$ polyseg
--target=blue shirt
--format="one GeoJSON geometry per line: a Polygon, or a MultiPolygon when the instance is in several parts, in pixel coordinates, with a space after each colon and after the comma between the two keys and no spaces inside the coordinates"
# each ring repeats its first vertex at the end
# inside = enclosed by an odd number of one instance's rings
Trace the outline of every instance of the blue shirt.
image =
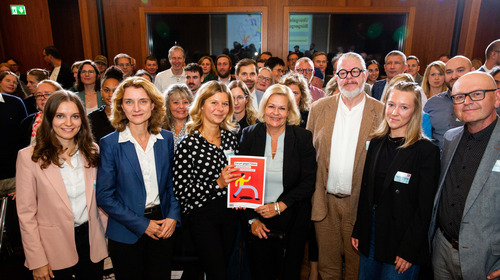
{"type": "Polygon", "coordinates": [[[438,94],[430,98],[427,102],[424,107],[424,112],[428,113],[429,115],[432,127],[432,138],[434,143],[442,150],[443,146],[443,137],[446,131],[452,128],[464,125],[464,123],[457,119],[454,110],[453,103],[451,99],[449,90],[438,94]]]}

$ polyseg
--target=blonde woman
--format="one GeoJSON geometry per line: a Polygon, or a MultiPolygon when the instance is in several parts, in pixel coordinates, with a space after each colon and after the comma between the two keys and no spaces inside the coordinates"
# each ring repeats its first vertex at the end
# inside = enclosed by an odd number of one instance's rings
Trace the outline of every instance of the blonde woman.
{"type": "Polygon", "coordinates": [[[280,83],[287,86],[291,89],[294,96],[295,103],[296,103],[300,111],[301,119],[299,126],[305,129],[307,122],[310,108],[311,108],[312,99],[307,82],[303,76],[297,73],[292,72],[288,74],[283,77],[280,83]]]}
{"type": "Polygon", "coordinates": [[[445,72],[445,64],[441,61],[434,61],[428,65],[425,71],[422,83],[422,87],[425,94],[427,98],[431,98],[431,97],[440,93],[448,90],[446,85],[444,76],[445,72]]]}

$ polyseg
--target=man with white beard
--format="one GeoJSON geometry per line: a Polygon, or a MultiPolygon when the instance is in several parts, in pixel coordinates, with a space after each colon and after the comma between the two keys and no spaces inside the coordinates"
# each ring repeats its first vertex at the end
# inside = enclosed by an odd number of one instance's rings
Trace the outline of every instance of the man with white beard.
{"type": "Polygon", "coordinates": [[[317,173],[316,189],[312,200],[312,213],[311,218],[315,225],[319,257],[318,269],[322,279],[358,279],[359,254],[351,244],[351,235],[356,218],[358,202],[366,154],[371,133],[378,127],[382,119],[383,104],[363,92],[366,79],[366,66],[362,57],[355,53],[349,52],[340,57],[337,67],[337,78],[340,94],[322,98],[313,104],[308,118],[307,129],[313,133],[313,142],[316,152],[318,166],[317,173]]]}

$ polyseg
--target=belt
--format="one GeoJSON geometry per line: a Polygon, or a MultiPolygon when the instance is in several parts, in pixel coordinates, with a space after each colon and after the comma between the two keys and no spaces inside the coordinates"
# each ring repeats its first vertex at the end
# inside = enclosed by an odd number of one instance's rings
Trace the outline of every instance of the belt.
{"type": "Polygon", "coordinates": [[[158,205],[148,208],[146,208],[144,212],[144,215],[147,215],[158,212],[161,212],[161,208],[160,205],[158,205]]]}
{"type": "Polygon", "coordinates": [[[440,229],[441,231],[446,240],[447,240],[454,249],[458,250],[459,244],[458,240],[457,240],[453,238],[449,235],[441,228],[440,229]]]}
{"type": "Polygon", "coordinates": [[[328,194],[340,199],[350,197],[350,195],[338,193],[335,194],[329,193],[328,194]]]}

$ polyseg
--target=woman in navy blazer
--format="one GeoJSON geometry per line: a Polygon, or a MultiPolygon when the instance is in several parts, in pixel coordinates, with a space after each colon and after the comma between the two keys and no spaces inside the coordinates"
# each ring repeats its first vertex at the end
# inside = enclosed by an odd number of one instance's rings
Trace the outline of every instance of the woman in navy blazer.
{"type": "Polygon", "coordinates": [[[172,166],[174,146],[172,134],[160,128],[165,114],[164,98],[151,83],[142,78],[132,77],[122,82],[116,91],[113,100],[111,124],[118,130],[101,139],[101,162],[98,169],[97,182],[97,203],[109,216],[106,234],[109,239],[109,249],[114,268],[116,279],[170,279],[170,263],[173,251],[173,243],[171,237],[180,218],[180,208],[172,190],[172,166]]]}
{"type": "Polygon", "coordinates": [[[267,157],[266,177],[266,193],[263,198],[265,204],[253,210],[249,209],[245,210],[245,215],[250,225],[251,234],[248,246],[251,269],[253,279],[300,279],[300,271],[309,224],[311,212],[311,197],[314,191],[316,172],[316,156],[312,141],[312,133],[300,127],[296,126],[301,120],[300,114],[292,93],[291,89],[283,85],[273,85],[267,89],[261,101],[259,113],[259,119],[263,122],[244,128],[240,145],[240,154],[244,155],[263,156],[267,157]],[[273,176],[281,177],[281,187],[273,180],[269,181],[270,176],[269,168],[273,168],[270,162],[275,161],[283,163],[276,168],[273,176]]]}
{"type": "Polygon", "coordinates": [[[439,177],[439,149],[424,136],[421,127],[422,114],[421,89],[415,82],[400,82],[389,90],[389,96],[385,105],[385,120],[379,127],[369,145],[363,176],[356,223],[352,235],[352,245],[360,251],[359,279],[418,279],[420,266],[429,260],[427,237],[434,197],[439,177]]]}

